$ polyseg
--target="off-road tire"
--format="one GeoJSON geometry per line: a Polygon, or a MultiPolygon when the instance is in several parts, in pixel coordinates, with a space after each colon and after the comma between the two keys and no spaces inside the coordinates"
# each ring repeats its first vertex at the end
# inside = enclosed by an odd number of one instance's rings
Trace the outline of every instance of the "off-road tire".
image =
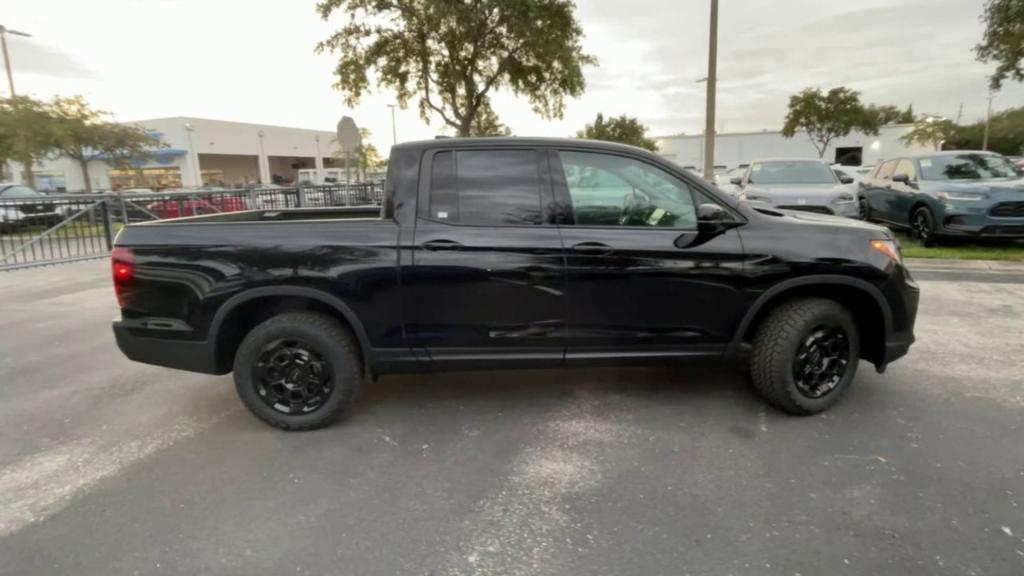
{"type": "Polygon", "coordinates": [[[318,429],[333,423],[341,416],[362,383],[363,376],[361,352],[357,340],[348,329],[331,317],[313,312],[287,312],[275,316],[258,325],[247,334],[240,345],[234,359],[234,378],[238,395],[249,410],[264,422],[280,429],[293,431],[318,429]],[[331,368],[332,391],[323,404],[311,412],[303,414],[286,414],[274,409],[260,397],[254,375],[257,363],[266,346],[281,339],[300,339],[309,343],[331,368]]]}
{"type": "Polygon", "coordinates": [[[757,329],[753,343],[753,352],[750,363],[750,372],[755,389],[771,404],[792,415],[808,415],[822,412],[836,403],[850,385],[856,373],[859,355],[859,337],[856,324],[848,311],[837,302],[819,298],[803,298],[786,302],[770,312],[757,329]],[[794,375],[794,364],[796,355],[802,343],[821,326],[841,328],[845,333],[848,344],[848,361],[845,372],[832,390],[817,398],[808,397],[798,389],[794,375]]]}

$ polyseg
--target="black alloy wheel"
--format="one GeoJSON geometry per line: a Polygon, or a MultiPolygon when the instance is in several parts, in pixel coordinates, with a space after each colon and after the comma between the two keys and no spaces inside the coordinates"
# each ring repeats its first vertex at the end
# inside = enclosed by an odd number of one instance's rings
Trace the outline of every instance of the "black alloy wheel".
{"type": "Polygon", "coordinates": [[[935,230],[934,219],[929,208],[925,207],[920,207],[912,214],[910,225],[910,231],[912,239],[921,246],[930,247],[935,244],[935,230]]]}
{"type": "Polygon", "coordinates": [[[843,379],[849,367],[850,346],[847,335],[840,326],[821,326],[814,329],[798,348],[793,361],[793,377],[797,390],[807,398],[818,399],[833,391],[843,379]]]}
{"type": "Polygon", "coordinates": [[[332,372],[330,365],[310,343],[298,340],[277,340],[264,347],[254,368],[253,381],[257,393],[263,402],[274,410],[286,414],[307,414],[315,411],[324,405],[333,391],[332,372]]]}

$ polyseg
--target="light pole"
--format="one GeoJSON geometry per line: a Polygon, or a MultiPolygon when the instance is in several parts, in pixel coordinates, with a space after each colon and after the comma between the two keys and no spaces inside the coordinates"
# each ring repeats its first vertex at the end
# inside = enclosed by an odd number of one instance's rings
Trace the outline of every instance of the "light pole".
{"type": "Polygon", "coordinates": [[[711,0],[708,73],[706,80],[707,84],[706,99],[706,119],[704,148],[704,176],[706,180],[712,181],[714,174],[715,126],[716,100],[718,13],[718,0],[711,0]]]}
{"type": "Polygon", "coordinates": [[[2,44],[2,49],[5,67],[8,80],[11,97],[13,99],[16,95],[8,50],[6,40],[6,34],[10,34],[18,36],[31,37],[31,35],[27,33],[9,29],[2,25],[0,25],[0,44],[2,44]]]}
{"type": "Polygon", "coordinates": [[[397,143],[396,131],[395,112],[397,105],[393,104],[389,104],[388,106],[391,110],[392,129],[393,141],[393,145],[397,143]]]}
{"type": "Polygon", "coordinates": [[[266,181],[269,177],[269,162],[264,150],[264,139],[265,133],[262,129],[257,132],[259,140],[260,152],[259,163],[259,173],[260,171],[259,179],[261,184],[266,185],[270,183],[266,181]],[[268,178],[264,178],[265,172],[268,176],[268,178]]]}
{"type": "Polygon", "coordinates": [[[189,153],[194,174],[194,182],[198,181],[199,184],[195,187],[202,187],[203,184],[198,162],[197,155],[194,149],[192,135],[194,128],[190,122],[186,122],[185,127],[187,134],[189,146],[189,153]]]}

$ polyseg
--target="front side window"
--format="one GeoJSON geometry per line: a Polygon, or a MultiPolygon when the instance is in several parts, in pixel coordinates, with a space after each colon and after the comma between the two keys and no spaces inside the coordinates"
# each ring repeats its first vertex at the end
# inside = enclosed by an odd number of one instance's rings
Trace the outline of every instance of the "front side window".
{"type": "Polygon", "coordinates": [[[920,158],[922,180],[974,180],[1008,178],[1021,178],[1021,171],[1014,164],[1004,157],[996,154],[961,154],[920,158]]]}
{"type": "Polygon", "coordinates": [[[536,152],[532,150],[442,151],[434,156],[431,171],[431,184],[427,215],[432,219],[447,222],[480,225],[529,225],[541,223],[541,188],[536,152]]]}
{"type": "Polygon", "coordinates": [[[892,175],[895,168],[896,162],[895,160],[890,160],[883,163],[876,172],[875,177],[881,179],[889,179],[892,175]]]}
{"type": "Polygon", "coordinates": [[[811,161],[776,161],[774,162],[756,162],[750,168],[749,183],[756,185],[761,184],[837,184],[836,176],[828,166],[821,162],[811,161]]]}
{"type": "Polygon", "coordinates": [[[561,151],[559,155],[571,201],[575,225],[662,227],[685,229],[695,228],[697,221],[693,192],[685,182],[658,168],[640,161],[615,155],[585,152],[561,151]]]}
{"type": "Polygon", "coordinates": [[[912,182],[917,179],[917,173],[913,161],[907,159],[899,160],[894,172],[893,175],[906,174],[912,182]]]}

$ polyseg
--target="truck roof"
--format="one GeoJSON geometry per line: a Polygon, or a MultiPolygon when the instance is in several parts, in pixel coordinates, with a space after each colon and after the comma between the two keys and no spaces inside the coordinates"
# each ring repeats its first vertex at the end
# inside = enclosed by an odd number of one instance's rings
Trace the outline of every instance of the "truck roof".
{"type": "Polygon", "coordinates": [[[405,151],[424,150],[438,148],[467,148],[500,146],[547,147],[562,146],[576,148],[586,148],[598,150],[616,150],[652,154],[647,150],[633,146],[613,142],[574,138],[526,137],[454,137],[406,142],[395,145],[392,149],[405,151]]]}

